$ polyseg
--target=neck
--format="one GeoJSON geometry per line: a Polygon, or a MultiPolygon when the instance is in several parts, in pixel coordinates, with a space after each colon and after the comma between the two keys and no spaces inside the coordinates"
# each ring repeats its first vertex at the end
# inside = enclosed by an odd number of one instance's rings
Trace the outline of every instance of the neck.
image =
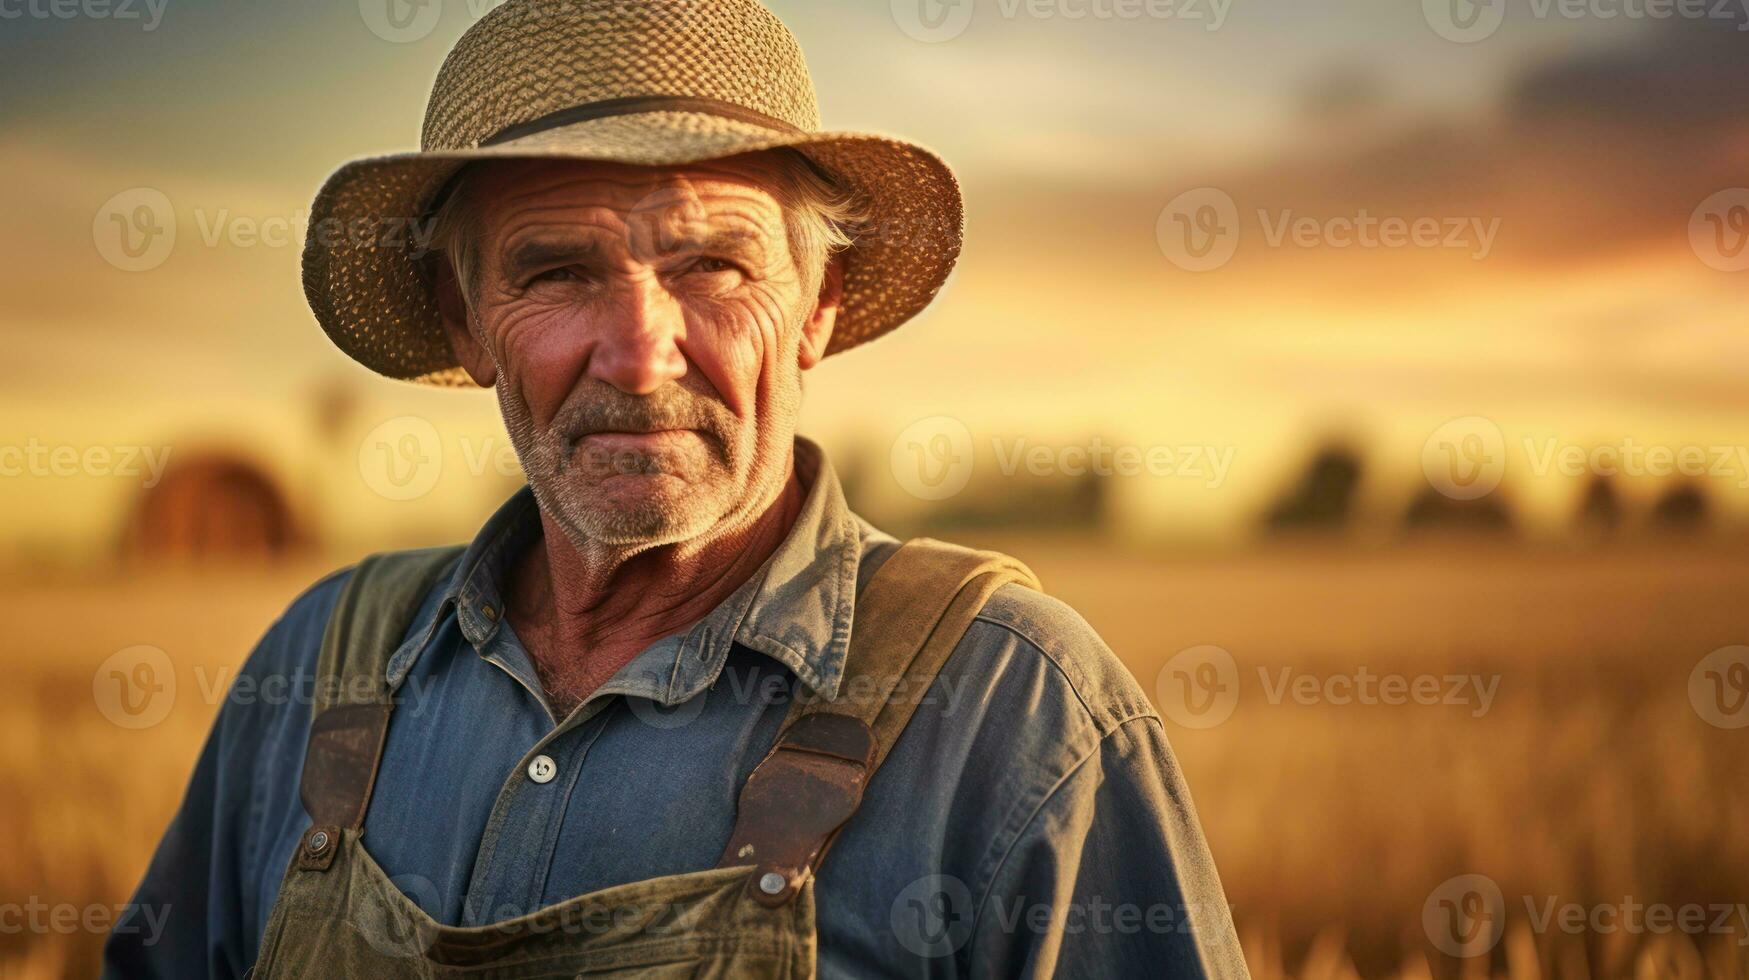
{"type": "Polygon", "coordinates": [[[776,497],[756,516],[688,541],[643,550],[583,542],[579,548],[543,513],[541,538],[525,551],[513,573],[507,605],[512,625],[528,649],[554,708],[566,714],[651,643],[690,628],[751,578],[786,537],[800,511],[806,493],[792,464],[776,497]]]}

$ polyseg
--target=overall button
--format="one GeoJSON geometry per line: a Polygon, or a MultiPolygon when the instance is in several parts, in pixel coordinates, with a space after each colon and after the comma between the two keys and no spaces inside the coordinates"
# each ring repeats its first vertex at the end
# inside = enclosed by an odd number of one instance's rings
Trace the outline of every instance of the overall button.
{"type": "Polygon", "coordinates": [[[538,784],[546,784],[554,778],[557,772],[557,766],[549,756],[539,755],[530,762],[527,768],[527,774],[532,781],[538,784]]]}

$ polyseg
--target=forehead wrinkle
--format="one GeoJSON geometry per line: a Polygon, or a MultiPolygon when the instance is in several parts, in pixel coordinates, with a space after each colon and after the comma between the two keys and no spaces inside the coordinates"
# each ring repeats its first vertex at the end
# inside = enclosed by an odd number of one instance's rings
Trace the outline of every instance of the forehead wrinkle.
{"type": "Polygon", "coordinates": [[[494,230],[496,256],[505,267],[525,266],[533,262],[573,255],[578,258],[600,257],[608,251],[607,245],[625,234],[624,224],[610,211],[597,207],[576,208],[556,206],[533,206],[500,217],[494,230]]]}
{"type": "Polygon", "coordinates": [[[664,225],[664,241],[670,251],[715,251],[776,262],[788,257],[787,233],[781,220],[737,209],[687,217],[677,223],[664,225]]]}

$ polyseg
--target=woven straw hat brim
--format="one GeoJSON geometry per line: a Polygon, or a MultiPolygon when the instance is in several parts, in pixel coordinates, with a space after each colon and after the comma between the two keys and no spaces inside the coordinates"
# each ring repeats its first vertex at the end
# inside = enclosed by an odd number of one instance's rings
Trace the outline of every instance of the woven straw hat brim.
{"type": "Polygon", "coordinates": [[[938,292],[951,271],[961,248],[963,210],[958,184],[948,167],[933,153],[912,143],[874,134],[843,132],[783,132],[707,113],[662,111],[591,119],[483,148],[407,153],[352,162],[331,175],[312,205],[303,265],[304,289],[318,322],[340,349],[374,371],[394,378],[441,385],[471,385],[449,348],[422,265],[416,229],[424,226],[435,194],[467,162],[497,159],[576,159],[652,166],[688,164],[779,147],[796,148],[858,195],[871,218],[845,256],[845,296],[827,355],[848,350],[892,330],[921,311],[938,292]]]}

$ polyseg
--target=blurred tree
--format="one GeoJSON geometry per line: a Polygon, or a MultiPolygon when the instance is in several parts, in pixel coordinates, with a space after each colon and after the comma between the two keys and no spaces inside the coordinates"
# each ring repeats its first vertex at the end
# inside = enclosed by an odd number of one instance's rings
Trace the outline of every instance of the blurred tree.
{"type": "Polygon", "coordinates": [[[1419,492],[1404,515],[1403,526],[1411,532],[1434,531],[1494,535],[1511,533],[1514,525],[1510,509],[1498,491],[1479,498],[1468,500],[1455,499],[1428,485],[1419,492]]]}
{"type": "Polygon", "coordinates": [[[1686,532],[1702,530],[1709,521],[1710,505],[1704,491],[1697,485],[1691,482],[1681,482],[1671,487],[1662,494],[1654,505],[1651,515],[1652,524],[1659,529],[1686,532]]]}
{"type": "Polygon", "coordinates": [[[1599,474],[1594,476],[1584,489],[1575,518],[1575,530],[1578,534],[1589,537],[1607,537],[1613,535],[1620,527],[1623,517],[1623,508],[1614,482],[1610,477],[1599,474]]]}
{"type": "Polygon", "coordinates": [[[1263,522],[1271,531],[1298,530],[1340,530],[1351,524],[1354,502],[1363,474],[1363,465],[1357,453],[1342,444],[1330,444],[1319,450],[1312,458],[1302,474],[1267,511],[1263,522]]]}

